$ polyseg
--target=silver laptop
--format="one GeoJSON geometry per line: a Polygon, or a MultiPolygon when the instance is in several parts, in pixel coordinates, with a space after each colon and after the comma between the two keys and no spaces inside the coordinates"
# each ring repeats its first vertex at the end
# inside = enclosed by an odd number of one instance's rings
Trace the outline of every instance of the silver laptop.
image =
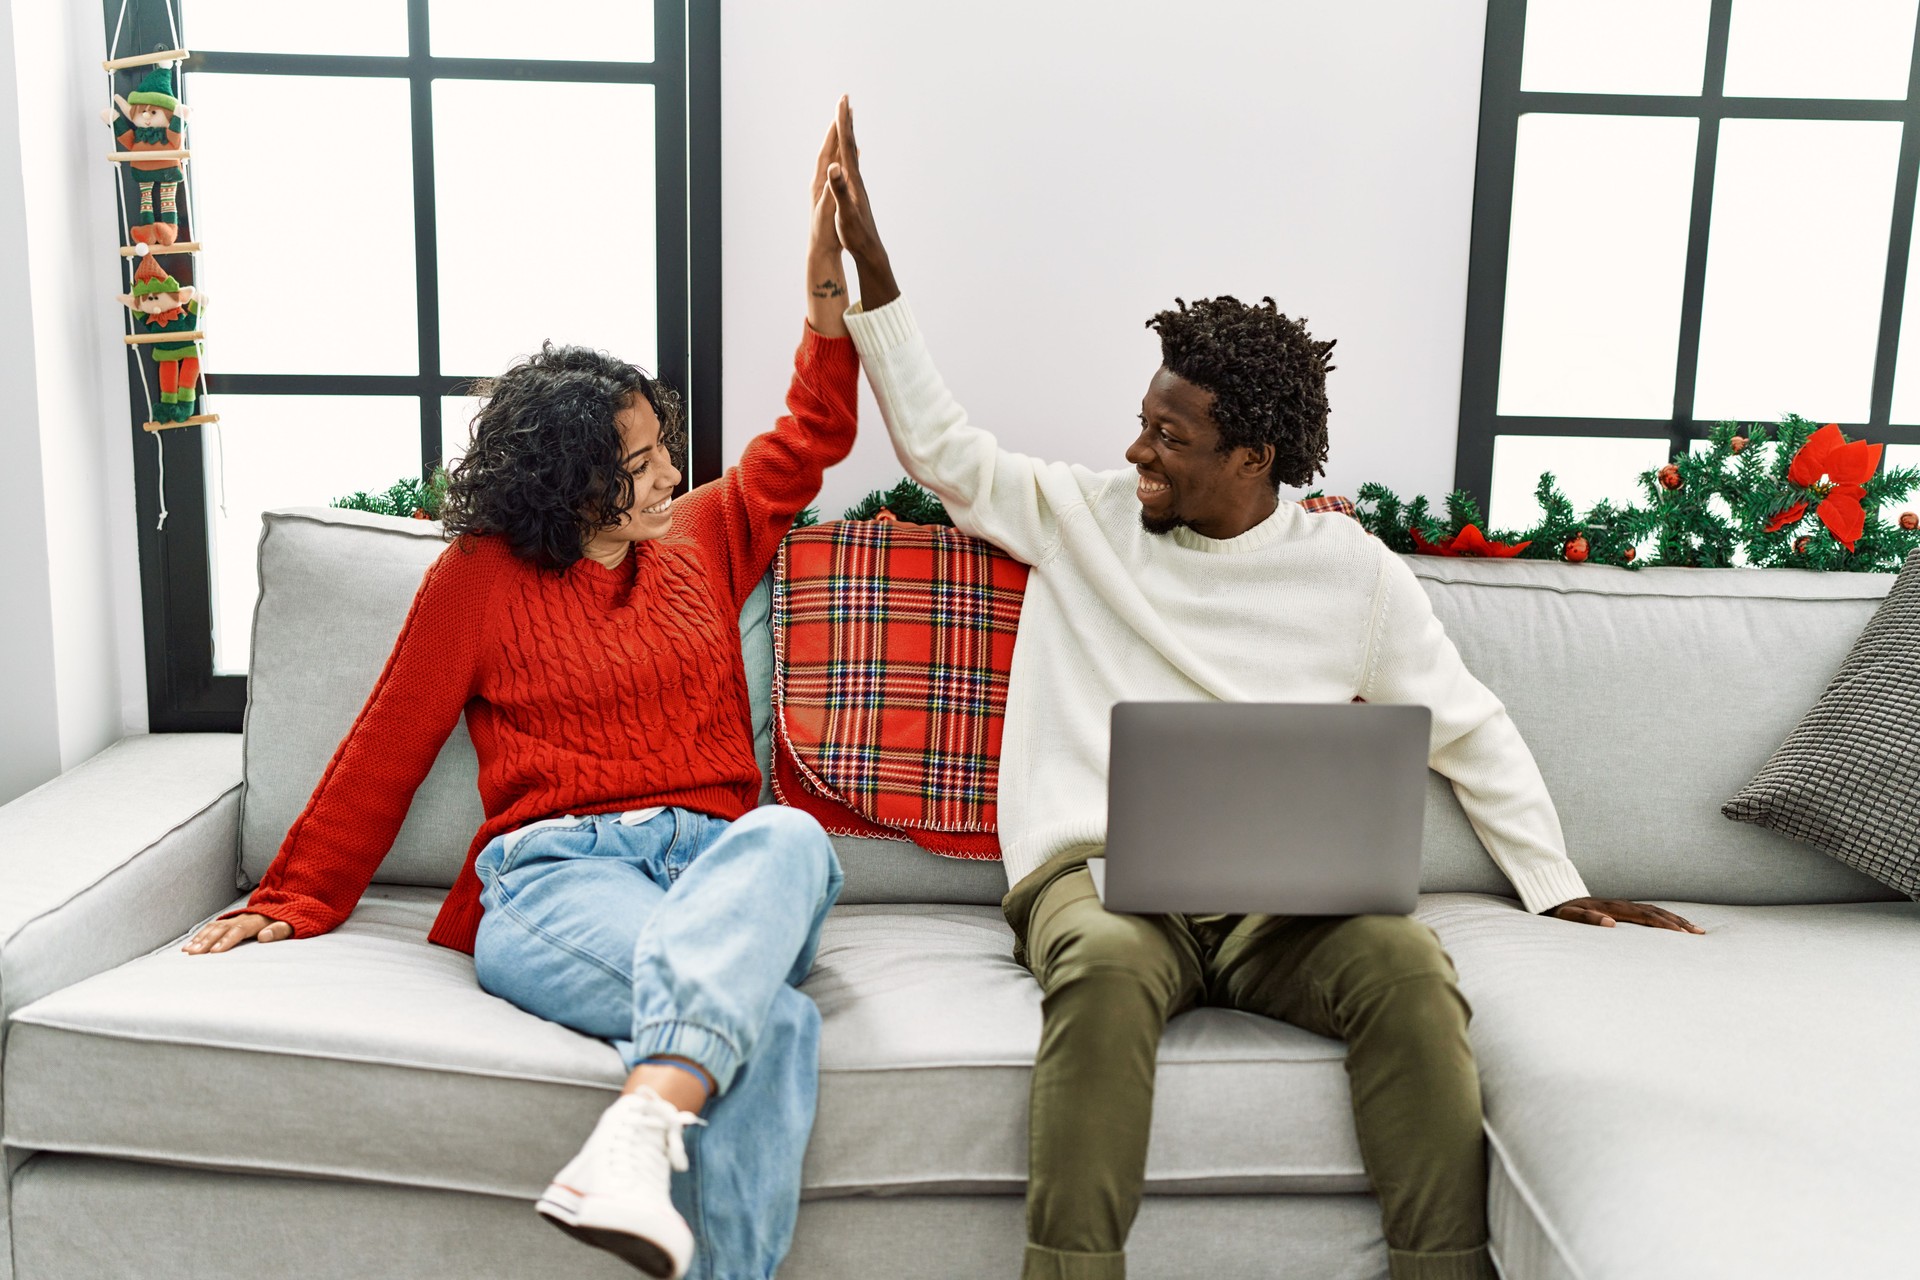
{"type": "Polygon", "coordinates": [[[1415,908],[1418,891],[1431,714],[1427,707],[1371,704],[1157,703],[1119,703],[1112,710],[1106,857],[1088,862],[1102,900],[1109,909],[1134,913],[1260,913],[1294,915],[1407,914],[1415,908]]]}

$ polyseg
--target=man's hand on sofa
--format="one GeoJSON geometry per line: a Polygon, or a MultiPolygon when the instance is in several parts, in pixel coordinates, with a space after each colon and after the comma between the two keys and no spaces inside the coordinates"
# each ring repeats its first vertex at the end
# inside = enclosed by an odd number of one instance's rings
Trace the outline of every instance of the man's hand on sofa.
{"type": "Polygon", "coordinates": [[[1628,901],[1587,897],[1567,901],[1546,910],[1541,914],[1568,921],[1611,928],[1620,922],[1703,935],[1704,930],[1676,914],[1655,906],[1628,901]]]}
{"type": "Polygon", "coordinates": [[[234,917],[212,921],[199,930],[182,949],[189,954],[218,953],[249,940],[271,942],[290,938],[293,934],[292,926],[256,913],[244,913],[234,917]]]}

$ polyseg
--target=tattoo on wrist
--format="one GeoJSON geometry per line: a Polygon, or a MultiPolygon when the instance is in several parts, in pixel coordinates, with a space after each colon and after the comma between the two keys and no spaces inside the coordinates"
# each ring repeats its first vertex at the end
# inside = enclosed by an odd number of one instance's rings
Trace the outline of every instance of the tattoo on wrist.
{"type": "Polygon", "coordinates": [[[812,297],[827,299],[839,298],[845,295],[845,290],[840,281],[829,276],[811,289],[812,297]]]}

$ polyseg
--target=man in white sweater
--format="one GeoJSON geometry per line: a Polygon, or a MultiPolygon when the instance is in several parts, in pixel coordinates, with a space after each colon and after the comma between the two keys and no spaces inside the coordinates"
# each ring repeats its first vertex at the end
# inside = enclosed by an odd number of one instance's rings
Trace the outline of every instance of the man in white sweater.
{"type": "Polygon", "coordinates": [[[1125,1240],[1142,1196],[1157,1047],[1167,1019],[1201,1003],[1270,1015],[1346,1042],[1359,1145],[1379,1200],[1394,1280],[1490,1278],[1479,1088],[1453,968],[1432,932],[1409,917],[1125,916],[1103,909],[1084,862],[1104,846],[1109,709],[1120,700],[1374,701],[1432,708],[1431,766],[1449,778],[1483,842],[1527,909],[1586,924],[1632,923],[1698,932],[1659,907],[1591,898],[1566,853],[1558,819],[1536,765],[1500,702],[1466,670],[1410,570],[1354,521],[1279,501],[1278,486],[1307,484],[1327,456],[1325,375],[1330,347],[1273,307],[1216,298],[1155,315],[1164,363],[1152,376],[1124,470],[1099,472],[1010,453],[968,420],[935,369],[873,224],[844,100],[838,120],[840,163],[830,170],[842,241],[857,263],[862,300],[846,317],[902,464],[943,502],[959,528],[1032,565],[1010,677],[998,801],[1016,954],[1044,988],[1044,1031],[1032,1081],[1026,1280],[1121,1280],[1125,1240]]]}

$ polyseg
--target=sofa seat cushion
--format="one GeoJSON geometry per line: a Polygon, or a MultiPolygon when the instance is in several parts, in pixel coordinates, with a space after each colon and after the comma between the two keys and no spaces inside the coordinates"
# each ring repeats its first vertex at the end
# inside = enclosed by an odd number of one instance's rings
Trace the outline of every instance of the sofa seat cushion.
{"type": "MultiPolygon", "coordinates": [[[[343,928],[319,938],[239,949],[221,957],[187,957],[171,946],[23,1008],[11,1028],[3,1110],[7,1145],[242,1170],[254,1169],[533,1197],[576,1148],[621,1081],[621,1064],[611,1047],[536,1018],[477,989],[469,957],[426,943],[439,891],[376,886],[343,928]]],[[[1009,958],[1010,932],[991,908],[862,906],[835,910],[808,990],[823,1010],[821,1103],[804,1179],[810,1197],[896,1191],[1017,1193],[1024,1183],[1028,1075],[1040,1028],[1038,987],[1009,958]]],[[[1366,1186],[1351,1126],[1341,1045],[1277,1023],[1218,1010],[1177,1019],[1164,1043],[1150,1180],[1157,1191],[1355,1191],[1366,1186]]]]}
{"type": "Polygon", "coordinates": [[[1912,1209],[1920,1191],[1920,903],[1736,907],[1663,902],[1707,930],[1703,937],[1625,926],[1601,930],[1523,914],[1509,901],[1475,895],[1432,895],[1419,910],[1453,956],[1470,1002],[1494,1159],[1492,1205],[1495,1240],[1510,1274],[1628,1280],[1671,1276],[1808,1277],[1912,1274],[1912,1209]]]}

